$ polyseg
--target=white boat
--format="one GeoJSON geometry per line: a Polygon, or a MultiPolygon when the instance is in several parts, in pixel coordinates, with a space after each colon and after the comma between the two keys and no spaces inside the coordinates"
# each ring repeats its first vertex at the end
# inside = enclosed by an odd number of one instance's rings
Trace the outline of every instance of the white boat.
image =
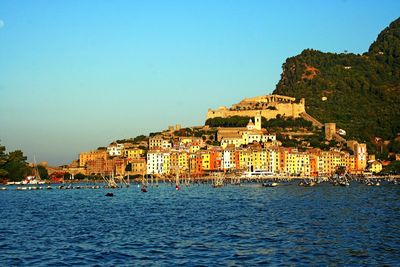
{"type": "Polygon", "coordinates": [[[39,177],[39,179],[36,178],[36,176],[28,176],[24,179],[26,180],[23,180],[21,184],[28,185],[26,184],[34,185],[39,184],[43,184],[46,182],[41,181],[39,177]]]}
{"type": "Polygon", "coordinates": [[[20,183],[25,185],[27,184],[32,185],[41,184],[45,184],[45,182],[41,180],[40,174],[38,169],[38,165],[36,163],[35,156],[34,159],[34,175],[28,176],[20,183]]]}
{"type": "Polygon", "coordinates": [[[264,170],[256,170],[252,172],[244,172],[242,176],[244,178],[272,178],[276,176],[276,174],[272,172],[264,170]]]}

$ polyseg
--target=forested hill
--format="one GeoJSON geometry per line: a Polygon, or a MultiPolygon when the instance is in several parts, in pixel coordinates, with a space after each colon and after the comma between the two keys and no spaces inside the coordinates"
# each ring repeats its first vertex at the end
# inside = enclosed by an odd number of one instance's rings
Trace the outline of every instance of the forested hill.
{"type": "Polygon", "coordinates": [[[344,52],[340,54],[332,53],[325,53],[307,48],[299,55],[287,59],[283,66],[283,73],[274,93],[306,99],[306,108],[307,112],[322,122],[336,122],[339,127],[347,130],[349,136],[365,141],[371,141],[375,136],[387,139],[393,139],[400,130],[400,17],[380,33],[376,41],[370,46],[369,51],[362,55],[358,55],[344,52]]]}

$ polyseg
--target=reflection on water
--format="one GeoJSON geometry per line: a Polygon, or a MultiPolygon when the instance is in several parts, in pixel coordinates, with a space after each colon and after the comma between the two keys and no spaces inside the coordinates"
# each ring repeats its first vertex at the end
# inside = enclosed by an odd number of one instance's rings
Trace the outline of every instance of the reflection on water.
{"type": "Polygon", "coordinates": [[[149,193],[141,193],[139,187],[113,190],[114,198],[105,197],[106,190],[59,190],[21,191],[9,190],[0,192],[0,262],[2,266],[19,265],[146,265],[150,264],[165,265],[272,265],[367,265],[398,264],[398,252],[400,248],[400,186],[393,185],[370,187],[356,184],[349,187],[335,187],[328,185],[306,188],[292,185],[269,188],[254,186],[229,186],[217,189],[205,185],[185,187],[180,191],[169,185],[162,185],[158,188],[149,188],[149,193]]]}

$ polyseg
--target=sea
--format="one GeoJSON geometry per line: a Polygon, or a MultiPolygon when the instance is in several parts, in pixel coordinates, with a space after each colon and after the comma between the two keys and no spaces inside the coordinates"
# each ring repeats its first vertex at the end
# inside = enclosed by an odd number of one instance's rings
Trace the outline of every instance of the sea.
{"type": "Polygon", "coordinates": [[[148,192],[144,193],[134,184],[130,188],[112,189],[83,189],[59,190],[18,191],[13,187],[0,192],[0,266],[256,266],[400,266],[400,185],[367,186],[355,183],[346,188],[324,184],[313,187],[300,187],[295,182],[276,187],[268,188],[258,184],[228,185],[221,188],[214,188],[209,184],[194,184],[177,191],[173,185],[165,184],[148,188],[148,192]],[[112,192],[114,197],[105,197],[107,192],[112,192]]]}

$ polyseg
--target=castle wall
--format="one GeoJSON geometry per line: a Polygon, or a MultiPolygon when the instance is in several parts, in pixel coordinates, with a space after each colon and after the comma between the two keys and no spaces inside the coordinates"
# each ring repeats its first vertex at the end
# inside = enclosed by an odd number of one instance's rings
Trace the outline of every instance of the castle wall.
{"type": "Polygon", "coordinates": [[[301,113],[305,112],[305,106],[303,101],[300,101],[300,103],[277,103],[273,106],[275,106],[276,110],[265,109],[261,110],[230,110],[225,108],[221,108],[216,110],[209,109],[207,113],[207,119],[219,117],[225,118],[229,117],[238,116],[242,116],[253,117],[261,112],[261,116],[269,120],[275,118],[279,115],[287,117],[299,118],[301,113]]]}

